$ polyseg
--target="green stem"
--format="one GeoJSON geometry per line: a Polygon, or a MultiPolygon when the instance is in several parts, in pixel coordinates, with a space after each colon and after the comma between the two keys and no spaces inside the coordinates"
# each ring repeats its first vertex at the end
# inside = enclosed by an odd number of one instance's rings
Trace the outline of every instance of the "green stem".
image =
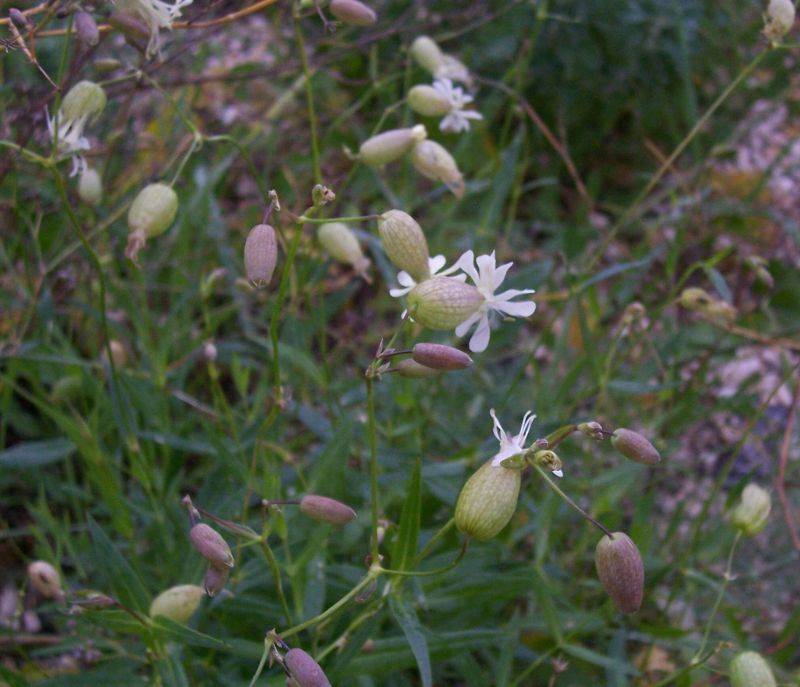
{"type": "Polygon", "coordinates": [[[364,216],[354,216],[325,218],[317,218],[315,219],[302,216],[298,218],[298,221],[314,224],[320,224],[332,222],[357,222],[378,220],[381,215],[368,215],[364,216]]]}
{"type": "Polygon", "coordinates": [[[301,60],[302,70],[305,78],[304,82],[310,131],[315,183],[322,184],[322,178],[316,116],[314,105],[313,90],[311,83],[311,73],[309,68],[305,45],[300,26],[299,18],[294,16],[294,34],[301,60]]]}
{"type": "Polygon", "coordinates": [[[273,642],[268,635],[264,640],[264,651],[263,651],[257,668],[250,682],[248,687],[253,687],[263,671],[269,657],[272,647],[273,642]]]}
{"type": "Polygon", "coordinates": [[[561,427],[546,436],[545,439],[548,443],[547,448],[552,450],[565,439],[574,432],[577,431],[577,425],[572,424],[561,427]]]}
{"type": "Polygon", "coordinates": [[[277,560],[267,541],[263,537],[259,543],[274,577],[276,590],[285,616],[288,623],[292,622],[291,616],[284,592],[281,577],[280,568],[277,560]]]}
{"type": "Polygon", "coordinates": [[[192,155],[197,149],[199,146],[198,139],[196,138],[192,140],[192,141],[187,151],[181,160],[169,184],[170,186],[174,186],[181,174],[186,164],[192,155]]]}
{"type": "Polygon", "coordinates": [[[413,565],[418,565],[427,555],[431,551],[435,545],[445,534],[449,532],[455,524],[454,518],[451,519],[441,527],[415,558],[413,565]]]}
{"type": "Polygon", "coordinates": [[[372,562],[376,564],[379,560],[378,515],[378,471],[377,438],[373,377],[369,375],[365,377],[367,392],[368,433],[370,456],[370,481],[371,503],[371,540],[372,562]]]}
{"type": "Polygon", "coordinates": [[[450,563],[437,569],[426,571],[406,571],[381,568],[381,573],[403,576],[431,576],[441,574],[450,570],[457,566],[464,557],[468,549],[469,540],[465,538],[458,556],[450,563]]]}

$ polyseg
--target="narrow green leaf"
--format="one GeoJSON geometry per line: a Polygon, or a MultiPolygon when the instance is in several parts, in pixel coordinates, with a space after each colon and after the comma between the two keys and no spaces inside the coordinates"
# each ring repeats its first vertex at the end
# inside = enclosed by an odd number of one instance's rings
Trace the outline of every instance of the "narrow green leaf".
{"type": "Polygon", "coordinates": [[[179,623],[177,623],[163,616],[157,616],[153,621],[154,630],[165,640],[178,642],[185,645],[217,649],[230,649],[229,645],[225,642],[212,636],[205,634],[179,623]]]}
{"type": "Polygon", "coordinates": [[[432,687],[432,675],[428,645],[421,626],[414,610],[404,599],[396,595],[392,595],[389,599],[389,605],[392,613],[402,630],[414,656],[420,673],[421,682],[423,687],[432,687]]]}
{"type": "Polygon", "coordinates": [[[418,537],[420,528],[421,504],[421,461],[419,456],[415,463],[401,515],[398,536],[392,555],[392,567],[399,570],[407,570],[412,564],[416,553],[418,537]]]}
{"type": "Polygon", "coordinates": [[[564,643],[560,646],[565,652],[576,658],[601,667],[610,670],[618,671],[630,675],[637,675],[638,671],[631,666],[625,663],[621,663],[617,660],[581,646],[568,643],[564,643]]]}
{"type": "Polygon", "coordinates": [[[66,437],[46,440],[22,442],[0,452],[0,466],[7,468],[31,468],[50,464],[64,459],[71,455],[76,449],[75,444],[66,437]]]}

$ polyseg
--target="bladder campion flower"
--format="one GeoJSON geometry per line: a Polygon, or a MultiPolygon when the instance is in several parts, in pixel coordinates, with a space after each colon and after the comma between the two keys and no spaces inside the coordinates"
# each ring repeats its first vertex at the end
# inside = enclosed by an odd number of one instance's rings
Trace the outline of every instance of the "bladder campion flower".
{"type": "Polygon", "coordinates": [[[415,143],[411,151],[411,161],[415,168],[425,177],[437,181],[443,182],[454,195],[459,199],[463,196],[465,188],[463,177],[454,158],[443,146],[436,142],[427,139],[415,143]]]}
{"type": "Polygon", "coordinates": [[[478,112],[473,110],[464,110],[465,106],[474,100],[472,96],[465,94],[463,89],[453,85],[452,79],[446,78],[435,80],[432,86],[420,85],[413,87],[408,94],[408,101],[412,109],[420,114],[428,116],[442,116],[439,126],[440,130],[456,133],[469,130],[470,126],[470,119],[482,119],[482,115],[478,112]]]}
{"type": "Polygon", "coordinates": [[[47,116],[47,125],[50,136],[57,142],[57,150],[59,154],[67,157],[72,156],[73,164],[70,177],[80,173],[87,167],[81,153],[90,148],[90,143],[83,133],[86,125],[97,118],[106,106],[107,98],[102,87],[90,81],[81,81],[73,86],[65,96],[57,113],[52,117],[47,116]]]}
{"type": "Polygon", "coordinates": [[[181,16],[181,9],[191,4],[193,0],[176,0],[173,4],[160,0],[115,0],[115,4],[125,13],[136,17],[142,20],[150,32],[150,36],[146,52],[148,58],[158,53],[160,48],[159,35],[160,28],[171,29],[173,21],[181,16]]]}
{"type": "MultiPolygon", "coordinates": [[[[449,268],[443,269],[446,263],[446,258],[442,255],[438,255],[428,259],[428,264],[430,273],[428,278],[436,276],[441,277],[448,276],[459,269],[458,265],[453,265],[449,268]]],[[[390,289],[390,295],[396,298],[401,297],[409,293],[418,283],[407,271],[403,270],[398,273],[397,280],[401,287],[390,289]]],[[[462,282],[466,281],[466,275],[461,274],[450,277],[462,282]]]]}

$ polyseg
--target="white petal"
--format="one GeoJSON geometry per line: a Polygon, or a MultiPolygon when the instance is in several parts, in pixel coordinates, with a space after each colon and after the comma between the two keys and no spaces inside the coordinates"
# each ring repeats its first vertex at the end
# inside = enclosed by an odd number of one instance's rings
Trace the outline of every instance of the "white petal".
{"type": "Polygon", "coordinates": [[[491,417],[493,421],[493,433],[496,439],[502,444],[506,439],[506,434],[499,421],[496,416],[495,410],[492,408],[489,412],[491,417]]]}
{"type": "Polygon", "coordinates": [[[471,327],[483,317],[484,317],[484,314],[480,312],[476,312],[469,316],[465,321],[461,323],[456,327],[455,332],[456,336],[462,337],[469,331],[471,327]]]}
{"type": "Polygon", "coordinates": [[[494,283],[495,282],[494,275],[496,266],[495,251],[492,251],[492,253],[487,255],[481,255],[476,258],[477,267],[480,274],[480,284],[476,284],[479,288],[488,290],[490,294],[494,292],[495,288],[494,283]]]}
{"type": "Polygon", "coordinates": [[[482,352],[487,348],[490,338],[491,331],[487,314],[483,314],[476,330],[469,342],[469,347],[472,352],[482,352]]]}
{"type": "Polygon", "coordinates": [[[394,298],[398,298],[403,296],[410,292],[413,287],[407,287],[405,288],[394,288],[389,290],[390,296],[394,298]]]}
{"type": "Polygon", "coordinates": [[[504,280],[508,271],[513,264],[514,263],[510,262],[499,266],[495,268],[494,273],[494,278],[493,282],[492,287],[493,292],[497,290],[504,280]]]}
{"type": "Polygon", "coordinates": [[[416,284],[415,280],[405,271],[400,271],[397,276],[397,281],[401,286],[413,288],[416,284]]]}
{"type": "Polygon", "coordinates": [[[474,266],[474,254],[472,250],[468,250],[457,260],[456,265],[470,277],[477,287],[479,283],[480,279],[479,275],[474,266]]]}
{"type": "Polygon", "coordinates": [[[517,290],[519,289],[510,289],[494,296],[493,302],[499,302],[508,301],[518,296],[523,295],[535,293],[535,290],[531,289],[517,290]]]}
{"type": "Polygon", "coordinates": [[[525,414],[521,425],[520,432],[516,438],[517,442],[521,448],[523,447],[536,416],[533,412],[529,410],[525,414]]]}
{"type": "Polygon", "coordinates": [[[553,474],[558,477],[560,478],[563,477],[563,471],[559,469],[560,470],[553,470],[552,473],[553,474]]]}
{"type": "MultiPolygon", "coordinates": [[[[436,275],[439,271],[446,263],[446,259],[444,255],[437,255],[429,259],[429,269],[432,275],[436,275]]],[[[399,280],[399,274],[398,277],[399,280]]]]}
{"type": "Polygon", "coordinates": [[[525,318],[531,316],[535,311],[536,305],[533,301],[511,302],[501,302],[492,302],[490,306],[494,310],[513,317],[525,318]]]}

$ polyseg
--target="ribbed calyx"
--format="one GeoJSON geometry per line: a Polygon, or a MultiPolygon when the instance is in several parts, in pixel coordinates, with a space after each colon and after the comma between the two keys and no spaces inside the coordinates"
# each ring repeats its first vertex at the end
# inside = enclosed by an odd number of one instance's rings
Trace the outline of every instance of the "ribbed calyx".
{"type": "Polygon", "coordinates": [[[495,536],[503,529],[513,516],[517,504],[521,481],[521,474],[519,470],[492,465],[492,459],[485,463],[467,480],[458,497],[455,512],[455,520],[457,528],[469,536],[481,541],[487,540],[495,536]]]}
{"type": "Polygon", "coordinates": [[[421,282],[411,290],[408,296],[408,308],[410,316],[423,325],[432,329],[445,330],[454,328],[478,310],[484,302],[484,297],[476,287],[448,277],[434,277],[421,282]]]}
{"type": "Polygon", "coordinates": [[[649,465],[657,464],[661,459],[660,454],[650,442],[642,435],[634,431],[623,428],[619,428],[614,431],[611,438],[612,445],[623,455],[636,462],[649,465]]]}
{"type": "Polygon", "coordinates": [[[603,587],[617,607],[625,614],[637,613],[641,605],[644,591],[644,569],[642,559],[634,542],[623,532],[613,532],[613,540],[605,535],[597,545],[595,553],[595,562],[597,573],[603,587]]]}
{"type": "Polygon", "coordinates": [[[776,680],[766,660],[758,653],[751,651],[746,651],[737,655],[731,662],[729,667],[730,673],[731,687],[776,687],[776,680]]]}
{"type": "Polygon", "coordinates": [[[184,624],[189,620],[198,607],[205,592],[203,588],[196,585],[177,585],[162,592],[152,601],[149,611],[150,617],[163,616],[177,623],[184,624]]]}
{"type": "Polygon", "coordinates": [[[416,282],[420,282],[430,277],[428,244],[422,228],[410,215],[400,210],[393,209],[381,215],[378,221],[378,229],[384,251],[392,263],[401,270],[405,270],[416,282]]]}
{"type": "Polygon", "coordinates": [[[270,224],[258,224],[251,229],[246,240],[244,251],[244,261],[247,278],[250,283],[258,288],[268,285],[273,275],[277,260],[277,242],[275,229],[270,224]]]}

